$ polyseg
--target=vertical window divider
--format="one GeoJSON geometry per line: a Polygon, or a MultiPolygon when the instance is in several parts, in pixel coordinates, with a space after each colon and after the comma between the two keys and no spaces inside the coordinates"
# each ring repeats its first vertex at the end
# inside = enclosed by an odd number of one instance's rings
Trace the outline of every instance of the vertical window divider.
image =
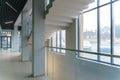
{"type": "Polygon", "coordinates": [[[100,17],[99,4],[99,0],[97,0],[97,49],[98,55],[97,60],[100,61],[100,54],[99,56],[100,52],[100,17]]]}
{"type": "Polygon", "coordinates": [[[1,36],[1,48],[3,48],[2,42],[3,36],[1,36]]]}
{"type": "Polygon", "coordinates": [[[12,40],[10,36],[10,48],[12,48],[11,43],[12,45],[12,40]]]}
{"type": "Polygon", "coordinates": [[[7,48],[9,48],[8,45],[8,37],[6,35],[7,41],[7,48]]]}
{"type": "MultiPolygon", "coordinates": [[[[80,50],[80,17],[78,15],[77,25],[76,23],[77,27],[76,25],[77,29],[76,27],[77,34],[76,32],[77,36],[77,49],[80,50]]],[[[77,52],[78,56],[79,58],[80,56],[80,52],[77,52]]]]}
{"type": "MultiPolygon", "coordinates": [[[[112,0],[111,0],[110,7],[110,17],[111,23],[110,21],[111,25],[111,54],[112,55],[113,55],[113,51],[114,45],[113,46],[114,38],[113,40],[114,36],[114,34],[113,30],[114,32],[113,24],[113,20],[112,22],[113,18],[113,6],[112,8],[113,4],[112,6],[112,0]]],[[[112,65],[113,63],[113,58],[111,55],[111,63],[112,65]]]]}

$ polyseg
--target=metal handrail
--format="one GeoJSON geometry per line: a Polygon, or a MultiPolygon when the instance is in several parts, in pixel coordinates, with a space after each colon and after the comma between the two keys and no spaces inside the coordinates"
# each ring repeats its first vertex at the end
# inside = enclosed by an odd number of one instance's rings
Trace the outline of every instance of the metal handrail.
{"type": "Polygon", "coordinates": [[[120,56],[119,55],[107,54],[102,53],[92,52],[80,50],[71,49],[63,48],[55,47],[47,46],[45,47],[52,48],[61,49],[71,51],[79,52],[91,54],[99,55],[111,57],[120,58],[120,56]]]}

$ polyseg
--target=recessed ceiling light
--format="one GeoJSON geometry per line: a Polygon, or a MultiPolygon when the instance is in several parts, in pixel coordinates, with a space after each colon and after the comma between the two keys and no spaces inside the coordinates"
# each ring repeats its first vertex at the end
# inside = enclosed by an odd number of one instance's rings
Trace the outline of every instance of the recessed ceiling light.
{"type": "Polygon", "coordinates": [[[12,21],[7,21],[9,22],[5,22],[5,24],[10,24],[14,22],[12,21]]]}

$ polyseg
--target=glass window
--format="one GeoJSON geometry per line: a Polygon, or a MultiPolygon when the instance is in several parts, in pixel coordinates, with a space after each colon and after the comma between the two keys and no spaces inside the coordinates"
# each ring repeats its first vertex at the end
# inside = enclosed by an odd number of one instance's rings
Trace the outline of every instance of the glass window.
{"type": "Polygon", "coordinates": [[[94,2],[90,4],[89,5],[89,9],[91,9],[97,7],[97,1],[99,0],[94,0],[94,2]]]}
{"type": "MultiPolygon", "coordinates": [[[[114,32],[113,30],[114,34],[114,49],[113,52],[114,50],[113,54],[116,55],[120,55],[120,9],[119,11],[120,7],[120,1],[116,1],[118,2],[113,3],[113,26],[114,32]]],[[[113,58],[114,65],[115,64],[119,64],[120,66],[120,58],[113,58]]]]}
{"type": "Polygon", "coordinates": [[[83,11],[85,11],[89,10],[93,8],[97,7],[97,0],[93,1],[95,2],[89,4],[88,8],[83,11]]]}
{"type": "Polygon", "coordinates": [[[111,57],[105,56],[100,56],[100,61],[110,63],[110,61],[111,57]]]}
{"type": "MultiPolygon", "coordinates": [[[[52,47],[56,47],[56,33],[55,31],[52,35],[52,47]]],[[[56,48],[53,48],[53,51],[56,51],[56,48]]]]}
{"type": "Polygon", "coordinates": [[[83,35],[81,36],[80,37],[80,50],[88,51],[93,52],[97,52],[97,10],[93,10],[89,12],[83,14],[83,26],[80,27],[80,35],[83,35]]]}
{"type": "Polygon", "coordinates": [[[7,37],[2,37],[2,48],[7,48],[7,37]]]}
{"type": "MultiPolygon", "coordinates": [[[[52,36],[50,36],[49,39],[49,46],[52,47],[53,47],[52,44],[52,39],[53,41],[52,36]]],[[[48,49],[51,51],[54,49],[50,48],[48,49]]]]}
{"type": "Polygon", "coordinates": [[[85,53],[80,53],[80,55],[81,57],[90,59],[97,60],[97,55],[85,53]]]}
{"type": "MultiPolygon", "coordinates": [[[[79,40],[80,44],[80,50],[92,52],[97,52],[97,10],[96,9],[91,11],[90,11],[83,14],[84,15],[80,17],[80,23],[81,21],[80,28],[80,40],[79,38],[80,42],[79,40]]],[[[97,59],[97,55],[90,54],[84,53],[80,53],[80,56],[83,57],[90,58],[91,59],[95,59],[96,60],[97,59]]]]}
{"type": "Polygon", "coordinates": [[[11,37],[8,37],[8,46],[10,49],[11,45],[11,37]]]}
{"type": "MultiPolygon", "coordinates": [[[[63,30],[61,32],[61,48],[66,48],[66,32],[67,31],[63,30]]],[[[61,50],[62,53],[65,53],[65,50],[61,50]]]]}
{"type": "MultiPolygon", "coordinates": [[[[111,54],[111,47],[110,49],[111,44],[110,46],[111,37],[110,34],[111,36],[110,25],[110,5],[106,5],[108,6],[101,7],[100,10],[100,53],[109,54],[111,54]]],[[[99,58],[103,61],[105,61],[110,62],[110,58],[104,57],[106,56],[102,56],[99,58]],[[109,60],[106,60],[107,59],[109,60]]]]}
{"type": "Polygon", "coordinates": [[[80,19],[79,24],[80,22],[80,28],[79,32],[80,36],[79,36],[80,38],[78,43],[79,43],[80,50],[86,51],[86,53],[80,53],[80,56],[83,57],[91,59],[96,59],[96,56],[91,54],[88,54],[87,51],[90,52],[96,52],[100,54],[100,53],[104,54],[108,54],[111,55],[111,56],[99,55],[97,57],[98,59],[96,60],[100,60],[102,62],[112,63],[115,64],[120,65],[120,58],[111,57],[113,56],[111,54],[120,56],[120,32],[119,34],[120,30],[120,2],[119,0],[95,0],[95,2],[90,4],[88,9],[84,11],[86,11],[87,12],[82,12],[84,13],[80,15],[80,19]],[[95,7],[97,5],[97,1],[99,2],[99,6],[95,7]],[[114,42],[111,42],[111,38],[112,40],[114,42]],[[91,10],[87,10],[90,9],[91,7],[91,10]]]}
{"type": "Polygon", "coordinates": [[[110,28],[110,5],[106,5],[108,6],[102,7],[100,9],[100,52],[105,53],[110,53],[110,37],[111,33],[110,28]]]}
{"type": "MultiPolygon", "coordinates": [[[[60,48],[66,48],[66,31],[65,30],[61,30],[61,31],[54,32],[50,38],[50,42],[51,40],[50,45],[50,46],[60,48]]],[[[65,50],[61,49],[52,48],[54,49],[51,50],[55,51],[65,53],[65,50]]]]}
{"type": "Polygon", "coordinates": [[[83,10],[85,11],[89,10],[93,8],[97,7],[97,0],[93,1],[95,2],[89,4],[87,9],[83,10]]]}
{"type": "Polygon", "coordinates": [[[112,0],[99,0],[99,4],[102,5],[107,3],[111,1],[112,0]]]}
{"type": "MultiPolygon", "coordinates": [[[[60,48],[60,31],[58,31],[57,34],[56,38],[57,36],[57,47],[60,48]]],[[[60,52],[60,49],[57,49],[57,52],[60,52]]]]}

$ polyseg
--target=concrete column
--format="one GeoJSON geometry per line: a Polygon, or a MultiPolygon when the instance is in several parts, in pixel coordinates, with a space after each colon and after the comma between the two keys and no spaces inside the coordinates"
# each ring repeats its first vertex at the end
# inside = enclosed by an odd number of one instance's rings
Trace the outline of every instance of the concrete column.
{"type": "Polygon", "coordinates": [[[32,31],[33,29],[32,34],[33,32],[32,41],[33,46],[32,49],[33,49],[32,52],[33,50],[32,54],[33,58],[32,59],[32,75],[35,76],[41,76],[45,75],[45,24],[44,13],[45,7],[44,9],[45,5],[45,0],[32,0],[33,2],[32,6],[33,8],[33,27],[32,31]]]}
{"type": "Polygon", "coordinates": [[[21,38],[21,43],[22,43],[21,47],[22,51],[22,56],[21,54],[22,58],[21,56],[23,62],[24,61],[29,61],[29,53],[28,40],[27,35],[28,27],[27,22],[28,16],[29,16],[27,11],[23,11],[22,14],[21,18],[22,16],[22,25],[21,38]]]}
{"type": "Polygon", "coordinates": [[[78,26],[80,26],[79,31],[80,29],[80,36],[79,34],[80,39],[80,43],[79,46],[80,44],[80,49],[83,50],[83,15],[80,15],[79,17],[80,21],[79,19],[80,23],[79,21],[80,25],[78,26]]]}
{"type": "Polygon", "coordinates": [[[72,24],[71,24],[69,28],[66,29],[66,48],[71,49],[76,49],[76,19],[74,19],[72,24]]]}
{"type": "Polygon", "coordinates": [[[12,45],[13,43],[12,48],[14,49],[12,49],[14,52],[18,52],[19,51],[18,40],[18,25],[14,25],[14,31],[12,35],[13,37],[12,45]]]}
{"type": "MultiPolygon", "coordinates": [[[[48,72],[48,65],[47,65],[49,61],[48,62],[48,58],[49,48],[46,48],[45,53],[45,71],[46,75],[45,73],[46,77],[48,74],[47,70],[48,72]]],[[[45,46],[49,46],[50,39],[46,39],[45,44],[45,46]]]]}

